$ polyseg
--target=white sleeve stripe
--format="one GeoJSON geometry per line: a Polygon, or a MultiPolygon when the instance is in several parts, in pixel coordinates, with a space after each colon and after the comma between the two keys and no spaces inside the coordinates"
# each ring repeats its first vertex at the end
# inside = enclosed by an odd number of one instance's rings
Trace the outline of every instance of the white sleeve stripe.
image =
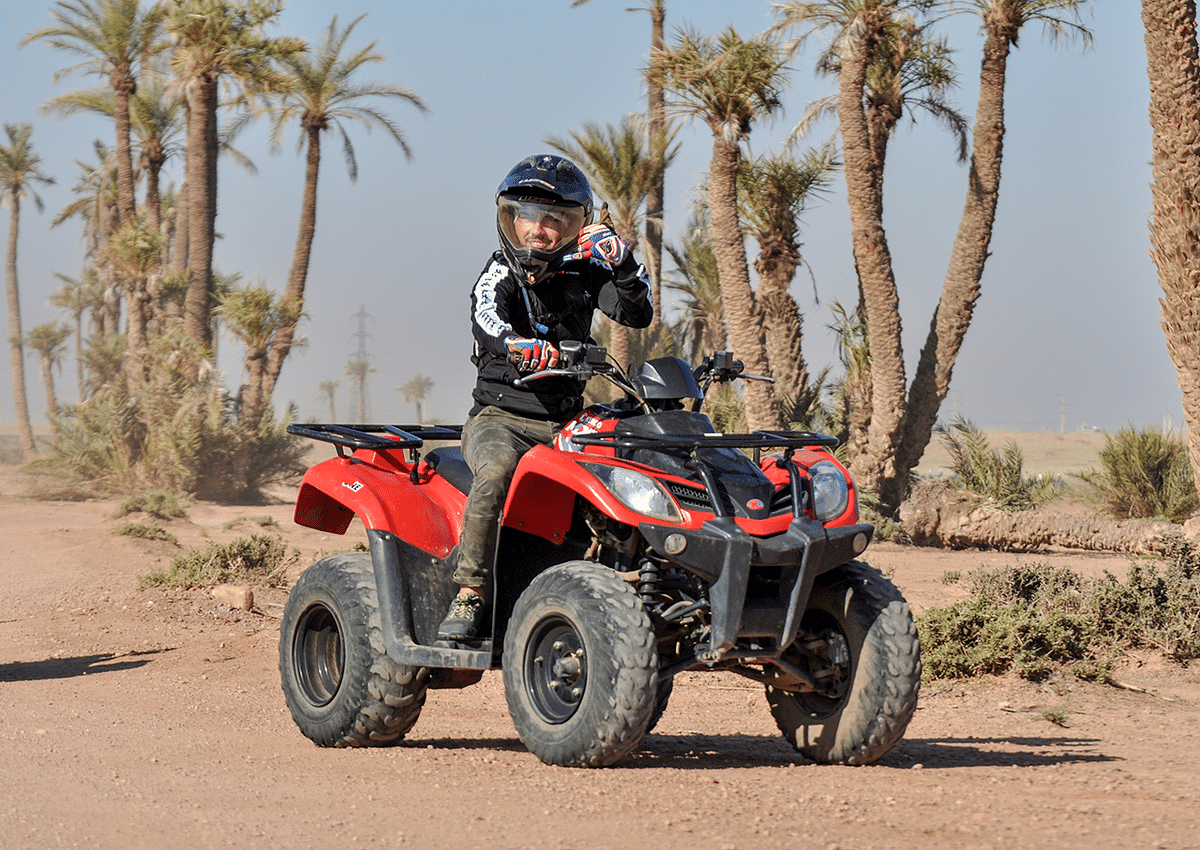
{"type": "Polygon", "coordinates": [[[475,322],[485,333],[494,338],[500,339],[513,332],[512,326],[500,318],[496,310],[496,291],[499,281],[505,277],[507,270],[498,263],[493,262],[476,283],[475,292],[475,322]]]}

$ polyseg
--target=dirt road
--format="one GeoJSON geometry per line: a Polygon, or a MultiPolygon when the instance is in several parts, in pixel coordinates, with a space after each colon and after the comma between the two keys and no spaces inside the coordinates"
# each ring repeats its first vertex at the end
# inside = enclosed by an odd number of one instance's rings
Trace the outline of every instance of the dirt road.
{"type": "MultiPolygon", "coordinates": [[[[1200,672],[1134,658],[1118,677],[1139,692],[1062,680],[1037,686],[1011,678],[927,685],[905,739],[881,764],[863,768],[815,766],[797,756],[775,730],[761,687],[733,676],[681,675],[668,711],[636,755],[614,769],[572,770],[545,766],[523,749],[508,718],[498,673],[463,691],[431,691],[420,721],[402,746],[375,750],[321,750],[299,735],[288,714],[278,684],[276,643],[283,592],[257,589],[254,612],[235,611],[202,592],[137,591],[137,579],[189,548],[259,532],[266,516],[280,524],[264,529],[302,550],[302,563],[354,543],[292,526],[289,504],[244,508],[198,504],[167,526],[184,548],[115,535],[114,502],[48,503],[28,500],[11,466],[0,469],[0,780],[0,847],[509,848],[698,850],[924,848],[1058,848],[1174,850],[1200,847],[1200,672]]],[[[945,603],[962,590],[941,584],[943,572],[1010,563],[1018,556],[937,552],[877,544],[867,559],[890,574],[916,608],[945,603]]],[[[1107,568],[1123,576],[1125,559],[1064,555],[1020,557],[1018,561],[1057,560],[1085,571],[1107,568]]]]}

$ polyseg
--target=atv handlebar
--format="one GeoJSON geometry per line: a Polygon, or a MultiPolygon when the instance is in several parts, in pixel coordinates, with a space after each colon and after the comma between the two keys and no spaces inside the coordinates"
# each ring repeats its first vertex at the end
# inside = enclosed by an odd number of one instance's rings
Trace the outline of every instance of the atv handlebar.
{"type": "Polygon", "coordinates": [[[594,445],[627,450],[640,449],[681,449],[693,452],[700,448],[804,448],[816,446],[836,446],[839,442],[836,437],[807,431],[791,432],[756,431],[743,434],[714,434],[694,435],[688,434],[642,435],[611,432],[572,435],[572,442],[583,445],[594,445]]]}

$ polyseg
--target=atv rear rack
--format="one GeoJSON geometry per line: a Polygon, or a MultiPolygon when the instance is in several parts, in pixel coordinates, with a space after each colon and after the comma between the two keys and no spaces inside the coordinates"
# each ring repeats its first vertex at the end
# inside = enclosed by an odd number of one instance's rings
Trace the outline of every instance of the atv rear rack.
{"type": "Polygon", "coordinates": [[[287,433],[333,444],[337,448],[338,456],[344,456],[343,448],[378,450],[383,449],[414,449],[422,447],[426,440],[449,441],[461,441],[462,426],[420,425],[407,425],[403,426],[366,424],[350,425],[309,423],[302,425],[288,425],[287,433]]]}

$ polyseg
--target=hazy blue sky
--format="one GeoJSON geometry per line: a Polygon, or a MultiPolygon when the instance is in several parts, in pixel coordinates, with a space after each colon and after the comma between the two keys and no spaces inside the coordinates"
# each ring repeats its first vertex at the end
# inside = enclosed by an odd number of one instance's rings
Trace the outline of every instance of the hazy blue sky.
{"type": "MultiPolygon", "coordinates": [[[[391,139],[350,126],[361,173],[351,185],[336,140],[328,135],[323,150],[316,239],[308,284],[307,349],[294,353],[284,368],[275,401],[297,403],[303,416],[328,417],[315,395],[319,381],[338,380],[338,416],[347,418],[345,363],[358,346],[356,312],[366,306],[367,347],[376,370],[370,388],[375,421],[411,421],[415,412],[394,388],[420,373],[435,381],[424,407],[427,417],[462,421],[475,375],[470,362],[469,289],[496,244],[493,197],[497,184],[513,163],[589,121],[613,124],[645,103],[639,74],[649,50],[649,15],[624,11],[629,0],[596,0],[572,10],[569,0],[464,0],[451,4],[380,0],[290,0],[272,34],[297,35],[315,44],[335,12],[343,23],[366,11],[349,48],[375,40],[388,61],[368,69],[364,77],[410,87],[430,105],[428,117],[401,103],[386,106],[414,149],[411,164],[391,139]]],[[[1180,395],[1159,324],[1159,289],[1148,251],[1150,127],[1140,3],[1101,1],[1087,21],[1095,35],[1095,50],[1050,45],[1039,25],[1026,30],[1009,63],[1003,181],[990,262],[942,416],[960,412],[988,430],[1026,430],[1182,423],[1180,395]]],[[[0,121],[34,123],[33,141],[56,185],[39,190],[47,211],[23,204],[19,254],[24,329],[57,317],[46,298],[60,285],[53,272],[79,275],[83,251],[74,222],[50,230],[50,220],[71,200],[81,161],[92,161],[92,139],[114,140],[109,124],[89,118],[51,119],[37,111],[47,98],[96,79],[51,79],[69,58],[36,43],[18,51],[21,38],[50,21],[48,1],[5,0],[0,52],[0,121]]],[[[966,168],[955,162],[952,137],[928,118],[901,127],[890,148],[886,176],[886,225],[898,282],[910,376],[937,300],[965,192],[966,168]]],[[[216,267],[283,288],[295,240],[304,167],[291,134],[279,154],[269,154],[264,126],[246,132],[237,143],[259,168],[253,176],[226,159],[221,162],[216,267]]],[[[806,354],[812,370],[836,361],[829,306],[856,298],[847,208],[840,176],[837,190],[803,218],[803,250],[809,266],[792,288],[806,314],[806,354]]],[[[767,0],[674,0],[668,3],[668,31],[686,25],[714,34],[729,24],[747,38],[772,23],[767,0]]],[[[710,131],[700,124],[680,132],[683,149],[668,177],[667,238],[677,242],[711,151],[710,131]]],[[[813,75],[816,44],[794,60],[783,115],[751,133],[754,154],[777,149],[809,101],[831,92],[834,82],[813,75]]],[[[944,22],[959,64],[958,107],[973,116],[982,41],[976,17],[961,15],[944,22]]],[[[13,421],[10,369],[0,370],[0,421],[13,421]]],[[[32,353],[27,369],[31,411],[46,408],[32,353]]],[[[235,386],[240,360],[232,342],[221,340],[221,365],[235,386]]],[[[74,368],[68,361],[59,382],[60,395],[74,401],[74,368]]],[[[809,138],[815,145],[834,132],[826,123],[809,138]]],[[[178,180],[183,162],[173,161],[166,176],[178,180]]],[[[678,311],[669,298],[663,308],[669,321],[678,311]]]]}

